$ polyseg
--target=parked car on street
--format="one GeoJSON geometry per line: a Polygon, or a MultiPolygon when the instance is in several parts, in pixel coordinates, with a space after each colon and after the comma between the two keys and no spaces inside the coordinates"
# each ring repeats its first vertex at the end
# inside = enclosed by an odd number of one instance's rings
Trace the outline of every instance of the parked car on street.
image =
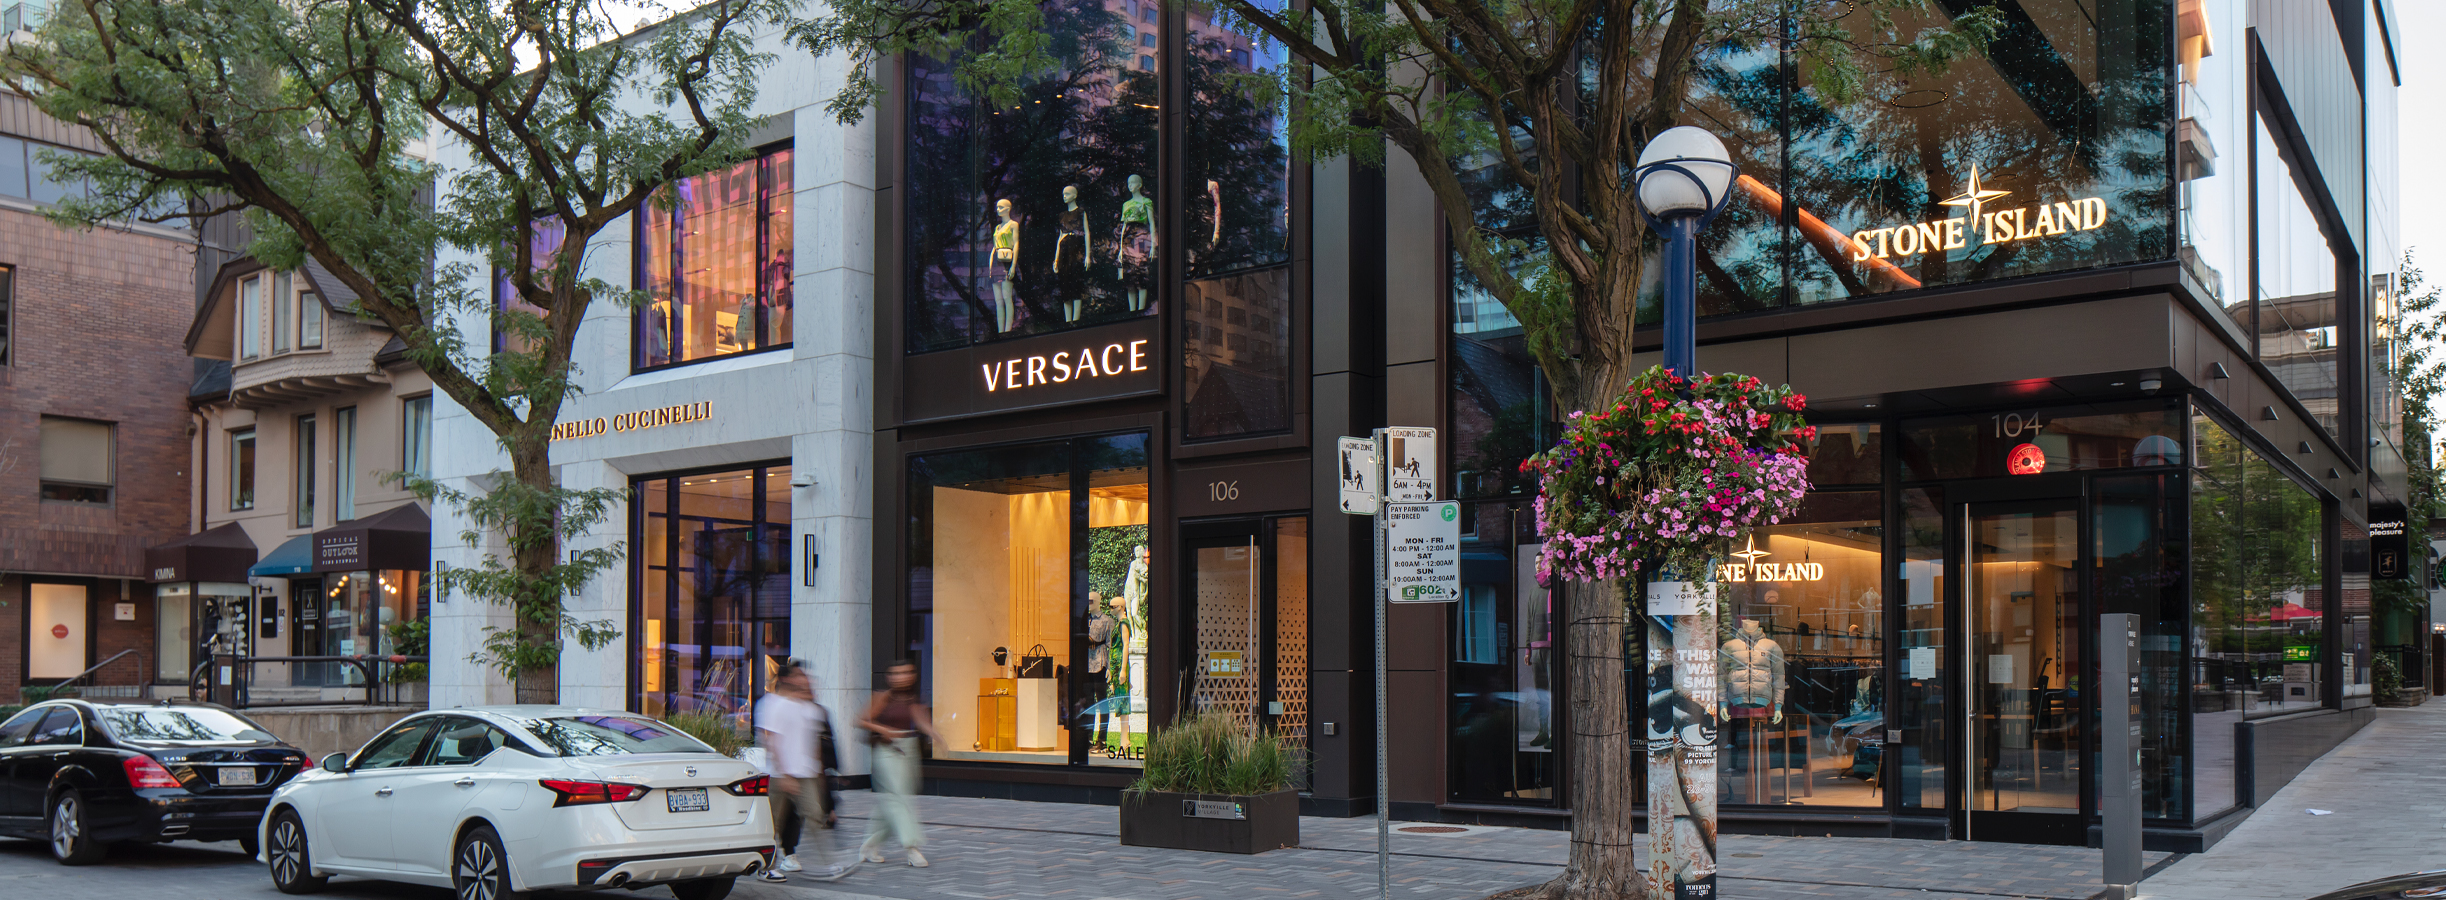
{"type": "Polygon", "coordinates": [[[717,900],[728,895],[735,879],[773,866],[775,847],[766,776],[665,723],[634,713],[569,707],[503,706],[431,711],[403,719],[351,754],[333,754],[274,794],[262,824],[263,858],[277,889],[290,894],[319,890],[333,874],[452,888],[461,900],[503,900],[534,889],[585,890],[669,885],[680,900],[717,900]]]}
{"type": "Polygon", "coordinates": [[[55,857],[63,864],[82,866],[102,859],[109,844],[122,841],[239,840],[253,853],[259,822],[273,792],[308,767],[308,757],[243,716],[220,707],[186,703],[112,703],[65,699],[35,704],[0,723],[0,834],[48,841],[55,857]]]}
{"type": "Polygon", "coordinates": [[[2311,900],[2424,900],[2428,898],[2446,897],[2446,870],[2429,870],[2367,881],[2320,895],[2311,900]]]}

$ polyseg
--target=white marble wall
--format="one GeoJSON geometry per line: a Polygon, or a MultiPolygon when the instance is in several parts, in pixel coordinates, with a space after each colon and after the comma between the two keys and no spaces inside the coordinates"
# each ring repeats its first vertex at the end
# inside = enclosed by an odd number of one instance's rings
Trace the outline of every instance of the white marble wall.
{"type": "MultiPolygon", "coordinates": [[[[572,487],[621,487],[639,475],[784,458],[814,485],[792,488],[793,654],[813,663],[824,703],[845,721],[862,709],[870,681],[872,492],[874,138],[871,124],[851,127],[835,123],[821,105],[842,81],[842,62],[818,61],[782,44],[777,33],[760,36],[761,49],[777,54],[752,114],[762,117],[795,111],[795,332],[791,349],[644,373],[630,372],[631,318],[627,311],[603,302],[589,310],[575,354],[584,393],[567,402],[562,421],[710,400],[711,420],[556,442],[552,456],[563,483],[572,487]],[[803,576],[804,535],[814,535],[822,558],[811,587],[803,576]]],[[[561,676],[563,702],[613,708],[628,707],[629,608],[627,567],[591,583],[571,605],[581,618],[613,620],[623,639],[600,651],[565,648],[561,676]]],[[[484,624],[506,623],[506,612],[455,597],[434,607],[435,706],[509,702],[501,678],[464,658],[480,646],[484,624]]],[[[506,465],[487,431],[446,400],[436,406],[436,472],[457,485],[506,465]]],[[[630,225],[618,222],[596,239],[585,263],[589,274],[623,285],[632,277],[630,225]]],[[[459,546],[456,515],[436,509],[435,558],[457,566],[479,551],[459,546]]],[[[628,540],[625,510],[578,543],[590,547],[628,540]]],[[[844,742],[852,772],[865,772],[864,748],[844,742]]],[[[471,346],[487,339],[468,329],[471,346]]],[[[442,148],[446,163],[459,148],[442,148]]]]}

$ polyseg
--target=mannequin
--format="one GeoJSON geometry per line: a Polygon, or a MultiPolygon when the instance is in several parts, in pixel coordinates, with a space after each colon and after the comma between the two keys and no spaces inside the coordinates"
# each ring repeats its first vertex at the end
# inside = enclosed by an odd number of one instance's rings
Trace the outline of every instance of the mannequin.
{"type": "Polygon", "coordinates": [[[1065,207],[1059,218],[1057,240],[1052,269],[1063,298],[1062,306],[1065,322],[1077,322],[1082,316],[1086,277],[1091,270],[1092,250],[1088,217],[1079,205],[1080,189],[1075,185],[1066,185],[1061,192],[1065,207]]]}
{"type": "Polygon", "coordinates": [[[1782,717],[1781,706],[1786,689],[1784,651],[1778,643],[1765,635],[1760,622],[1755,619],[1740,619],[1740,630],[1723,643],[1720,653],[1723,667],[1723,697],[1731,718],[1764,718],[1779,723],[1782,717]]]}
{"type": "Polygon", "coordinates": [[[1130,196],[1122,206],[1116,244],[1116,265],[1123,284],[1129,311],[1143,311],[1147,305],[1151,268],[1155,250],[1154,202],[1143,194],[1144,184],[1140,175],[1132,174],[1126,179],[1130,196]]]}
{"type": "Polygon", "coordinates": [[[1000,221],[992,233],[992,294],[995,304],[997,333],[1008,332],[1016,326],[1016,312],[1015,281],[1021,229],[1015,217],[1012,201],[1006,198],[997,201],[996,208],[1000,221]]]}

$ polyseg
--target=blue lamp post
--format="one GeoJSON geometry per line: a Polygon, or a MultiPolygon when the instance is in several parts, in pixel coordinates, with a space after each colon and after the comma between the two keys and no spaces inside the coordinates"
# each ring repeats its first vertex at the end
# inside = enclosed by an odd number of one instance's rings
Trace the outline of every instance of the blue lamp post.
{"type": "MultiPolygon", "coordinates": [[[[1674,900],[1713,900],[1717,897],[1715,852],[1718,712],[1722,701],[1717,660],[1717,612],[1703,572],[1658,573],[1658,580],[1647,586],[1651,614],[1646,617],[1649,679],[1647,741],[1651,859],[1668,861],[1674,900]],[[1656,798],[1688,798],[1679,806],[1656,798]]],[[[1725,204],[1736,173],[1722,141],[1702,129],[1683,125],[1661,132],[1644,148],[1634,172],[1637,202],[1653,227],[1663,235],[1664,363],[1669,372],[1688,378],[1698,375],[1695,346],[1696,236],[1725,204]]]]}
{"type": "Polygon", "coordinates": [[[1634,172],[1636,198],[1645,217],[1665,237],[1662,280],[1664,311],[1664,364],[1669,371],[1687,378],[1697,375],[1695,346],[1696,236],[1726,204],[1737,171],[1723,143],[1711,133],[1693,126],[1678,126],[1658,134],[1643,149],[1634,172]]]}

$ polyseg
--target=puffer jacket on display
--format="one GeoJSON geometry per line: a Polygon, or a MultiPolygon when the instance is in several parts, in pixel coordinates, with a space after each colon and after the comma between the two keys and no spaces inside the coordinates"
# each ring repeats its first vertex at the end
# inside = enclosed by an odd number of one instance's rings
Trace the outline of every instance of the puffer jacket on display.
{"type": "Polygon", "coordinates": [[[1778,643],[1757,630],[1745,629],[1723,642],[1720,652],[1721,657],[1724,704],[1729,708],[1759,708],[1780,709],[1786,689],[1784,652],[1778,643]]]}

